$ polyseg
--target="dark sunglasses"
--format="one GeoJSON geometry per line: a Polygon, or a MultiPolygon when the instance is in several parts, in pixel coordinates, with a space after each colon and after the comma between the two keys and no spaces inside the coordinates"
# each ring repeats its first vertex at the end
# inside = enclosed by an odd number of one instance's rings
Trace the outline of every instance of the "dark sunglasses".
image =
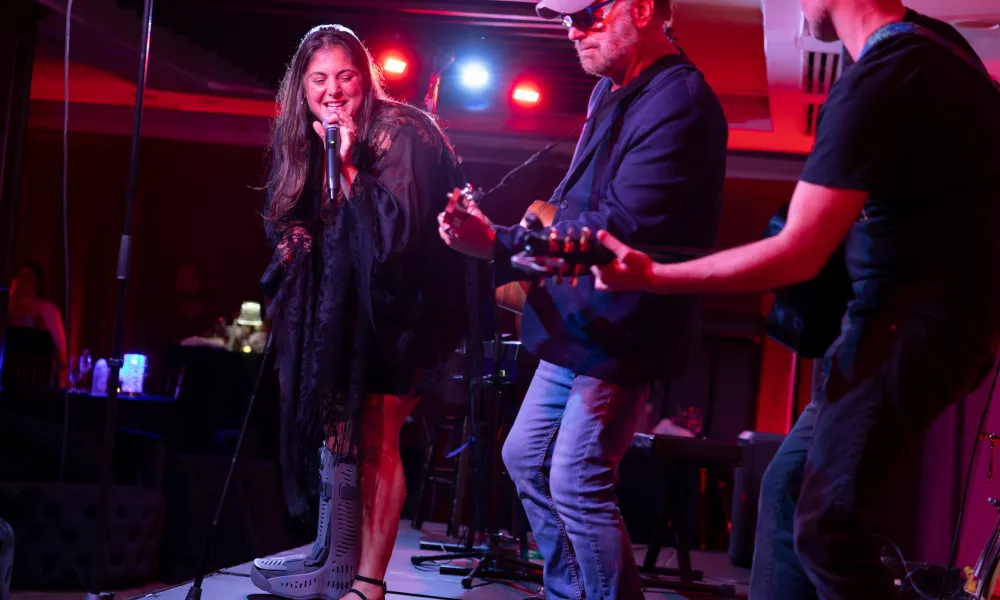
{"type": "Polygon", "coordinates": [[[575,13],[561,15],[562,24],[568,29],[572,28],[576,28],[582,31],[589,31],[595,24],[594,12],[598,9],[613,3],[616,0],[605,0],[575,13]]]}

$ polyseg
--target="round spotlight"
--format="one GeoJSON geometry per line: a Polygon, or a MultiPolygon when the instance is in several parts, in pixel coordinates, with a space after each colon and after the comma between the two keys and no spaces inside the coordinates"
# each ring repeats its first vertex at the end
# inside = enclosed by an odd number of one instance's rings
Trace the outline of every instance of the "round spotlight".
{"type": "Polygon", "coordinates": [[[489,82],[489,73],[485,66],[477,62],[464,64],[461,70],[461,81],[464,86],[476,90],[483,89],[489,82]]]}

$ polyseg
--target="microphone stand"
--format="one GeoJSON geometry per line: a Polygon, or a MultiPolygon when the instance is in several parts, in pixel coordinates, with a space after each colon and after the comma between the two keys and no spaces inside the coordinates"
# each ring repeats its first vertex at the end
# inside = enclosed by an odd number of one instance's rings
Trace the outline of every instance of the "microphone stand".
{"type": "MultiPolygon", "coordinates": [[[[441,564],[438,570],[441,575],[461,576],[463,589],[471,589],[475,580],[542,583],[542,571],[540,566],[513,556],[502,547],[508,539],[497,530],[490,496],[494,485],[493,472],[496,456],[495,442],[499,417],[497,408],[504,403],[500,370],[502,339],[494,330],[492,344],[492,372],[487,376],[485,372],[485,342],[480,317],[484,302],[480,273],[481,263],[478,259],[466,258],[466,298],[468,305],[468,319],[466,380],[469,404],[467,446],[463,451],[471,453],[475,516],[468,526],[463,545],[454,545],[420,542],[420,550],[442,550],[444,554],[411,556],[411,564],[416,566],[428,562],[449,562],[456,559],[475,559],[478,563],[472,568],[441,564]],[[489,382],[494,408],[492,419],[483,419],[485,379],[489,382]],[[481,534],[484,542],[480,545],[474,545],[476,534],[481,534]]],[[[461,471],[457,477],[462,478],[467,474],[461,471]]]]}
{"type": "MultiPolygon", "coordinates": [[[[186,595],[184,600],[201,600],[203,590],[202,588],[217,534],[219,520],[226,500],[233,475],[237,467],[244,439],[250,420],[258,390],[272,351],[273,331],[268,337],[257,376],[226,477],[215,511],[211,526],[194,580],[186,595]]],[[[326,174],[330,201],[333,202],[339,188],[339,127],[335,125],[327,125],[325,134],[326,174]]],[[[318,199],[314,207],[317,221],[319,221],[321,204],[318,199]]]]}
{"type": "Polygon", "coordinates": [[[133,240],[132,232],[137,191],[139,148],[144,96],[148,67],[148,52],[151,32],[153,0],[144,0],[140,48],[136,86],[136,96],[123,234],[120,241],[116,277],[116,299],[112,343],[112,353],[109,361],[102,469],[97,533],[94,584],[90,593],[86,595],[86,600],[112,600],[115,594],[101,591],[105,567],[105,543],[109,519],[111,490],[113,482],[113,462],[118,404],[119,376],[123,363],[122,342],[128,279],[129,274],[133,240]]]}
{"type": "Polygon", "coordinates": [[[229,487],[239,459],[243,442],[251,417],[256,397],[272,350],[273,331],[268,336],[258,372],[231,461],[215,512],[210,530],[194,580],[186,595],[186,600],[200,600],[202,596],[202,586],[216,538],[219,520],[228,494],[229,487]]]}

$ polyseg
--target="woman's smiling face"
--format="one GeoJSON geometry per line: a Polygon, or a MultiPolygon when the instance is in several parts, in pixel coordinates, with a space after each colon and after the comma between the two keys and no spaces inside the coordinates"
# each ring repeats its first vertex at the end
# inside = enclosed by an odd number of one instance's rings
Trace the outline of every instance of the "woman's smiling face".
{"type": "Polygon", "coordinates": [[[363,107],[364,95],[361,73],[351,60],[347,51],[339,45],[319,50],[312,57],[306,70],[303,83],[304,95],[310,110],[317,119],[323,122],[330,113],[342,111],[354,119],[363,107]]]}

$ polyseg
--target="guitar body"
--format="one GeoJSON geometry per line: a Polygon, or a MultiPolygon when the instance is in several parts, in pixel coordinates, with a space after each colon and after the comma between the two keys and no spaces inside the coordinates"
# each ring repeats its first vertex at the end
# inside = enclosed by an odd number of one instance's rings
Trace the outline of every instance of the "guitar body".
{"type": "MultiPolygon", "coordinates": [[[[810,280],[775,290],[775,301],[767,317],[765,327],[768,336],[805,358],[820,358],[838,337],[841,329],[841,322],[853,293],[846,268],[844,244],[842,242],[817,276],[810,280]]],[[[771,237],[783,229],[787,219],[788,204],[778,210],[768,223],[766,237],[771,237]]]]}
{"type": "MultiPolygon", "coordinates": [[[[523,313],[531,283],[524,281],[515,281],[496,288],[495,295],[496,302],[499,307],[515,313],[519,315],[523,313]]],[[[557,206],[541,200],[535,200],[529,207],[525,214],[533,214],[538,217],[542,224],[546,227],[552,226],[557,210],[557,206]]],[[[525,224],[523,219],[521,225],[525,224]]]]}

